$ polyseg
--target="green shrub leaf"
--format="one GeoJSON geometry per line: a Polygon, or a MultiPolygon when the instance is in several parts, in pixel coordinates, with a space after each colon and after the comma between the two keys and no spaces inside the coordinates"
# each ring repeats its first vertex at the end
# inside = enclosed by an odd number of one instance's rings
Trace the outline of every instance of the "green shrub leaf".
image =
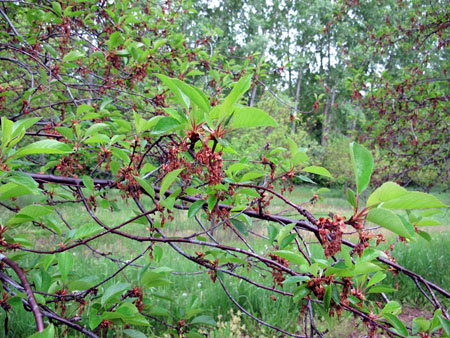
{"type": "Polygon", "coordinates": [[[329,171],[325,168],[318,166],[310,166],[303,168],[302,171],[311,173],[327,177],[332,178],[332,176],[329,171]]]}
{"type": "Polygon", "coordinates": [[[405,194],[397,198],[386,201],[388,202],[383,203],[382,207],[388,209],[421,209],[434,208],[449,207],[434,196],[426,193],[413,191],[405,194]]]}
{"type": "Polygon", "coordinates": [[[359,194],[367,188],[369,184],[371,175],[373,170],[373,158],[370,152],[364,147],[356,143],[352,142],[349,146],[350,146],[350,153],[356,180],[357,194],[359,194]]]}
{"type": "Polygon", "coordinates": [[[404,226],[402,221],[396,214],[389,210],[381,208],[376,208],[370,210],[367,216],[367,220],[371,222],[381,226],[397,234],[406,238],[411,238],[410,234],[404,226]]]}

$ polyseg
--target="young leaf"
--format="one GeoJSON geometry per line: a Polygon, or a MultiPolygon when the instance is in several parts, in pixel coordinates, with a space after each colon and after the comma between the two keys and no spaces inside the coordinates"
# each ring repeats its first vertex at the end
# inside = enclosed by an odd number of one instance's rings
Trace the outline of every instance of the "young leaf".
{"type": "Polygon", "coordinates": [[[119,284],[114,284],[109,287],[104,293],[101,299],[101,305],[105,308],[107,308],[117,300],[119,300],[121,294],[130,287],[130,283],[117,283],[119,284]]]}
{"type": "Polygon", "coordinates": [[[383,227],[397,234],[406,238],[411,238],[410,234],[404,226],[402,221],[396,214],[389,210],[381,208],[375,208],[370,210],[367,216],[367,220],[383,227]]]}
{"type": "Polygon", "coordinates": [[[55,336],[55,329],[53,324],[49,324],[44,330],[44,331],[36,333],[28,337],[29,338],[54,338],[55,336]]]}
{"type": "Polygon", "coordinates": [[[74,264],[74,260],[71,252],[66,251],[64,252],[59,254],[58,257],[58,265],[61,275],[61,276],[64,281],[67,280],[68,275],[72,269],[72,268],[74,264]]]}
{"type": "Polygon", "coordinates": [[[295,264],[302,265],[306,265],[308,264],[307,260],[303,257],[303,255],[286,250],[277,250],[279,251],[274,251],[274,254],[278,256],[286,259],[291,262],[295,264]]]}
{"type": "Polygon", "coordinates": [[[382,314],[389,313],[395,315],[397,315],[401,313],[401,306],[398,302],[394,301],[389,301],[384,307],[380,313],[382,314]]]}
{"type": "Polygon", "coordinates": [[[393,182],[386,182],[374,191],[369,197],[367,202],[367,206],[377,205],[377,204],[391,200],[399,197],[405,195],[408,191],[404,188],[393,182]]]}
{"type": "Polygon", "coordinates": [[[203,200],[199,200],[195,202],[193,202],[188,211],[188,218],[191,218],[195,216],[205,203],[205,201],[203,200]]]}
{"type": "Polygon", "coordinates": [[[54,140],[46,139],[48,140],[43,140],[35,142],[24,147],[18,150],[11,158],[19,158],[27,155],[34,154],[64,154],[72,152],[72,148],[67,144],[54,140]]]}
{"type": "Polygon", "coordinates": [[[163,117],[158,119],[155,126],[151,128],[150,132],[155,135],[159,135],[164,134],[175,129],[181,125],[181,123],[177,120],[171,117],[165,116],[163,117]]]}
{"type": "Polygon", "coordinates": [[[369,184],[371,175],[373,170],[373,160],[372,156],[368,150],[364,147],[356,143],[352,142],[349,146],[350,146],[350,153],[356,180],[357,194],[359,194],[367,188],[369,184]]]}
{"type": "Polygon", "coordinates": [[[386,276],[387,275],[380,271],[379,271],[373,275],[367,285],[367,287],[373,286],[375,284],[381,282],[384,278],[385,280],[386,276]]]}
{"type": "Polygon", "coordinates": [[[332,294],[332,284],[327,287],[324,297],[324,305],[326,310],[328,311],[330,307],[331,298],[332,294]]]}
{"type": "Polygon", "coordinates": [[[163,197],[165,193],[178,176],[184,169],[182,168],[183,169],[178,169],[170,172],[166,174],[166,175],[162,181],[160,190],[160,194],[161,198],[163,197]]]}
{"type": "Polygon", "coordinates": [[[83,183],[86,188],[87,189],[88,189],[91,194],[94,192],[94,182],[92,178],[86,175],[85,174],[82,178],[83,183]]]}
{"type": "Polygon", "coordinates": [[[435,208],[448,207],[434,196],[423,192],[412,191],[405,194],[397,198],[389,200],[382,204],[383,208],[392,209],[420,209],[435,208]]]}
{"type": "Polygon", "coordinates": [[[139,331],[132,329],[125,329],[123,332],[125,333],[127,337],[134,338],[147,338],[147,336],[143,333],[139,331]]]}
{"type": "Polygon", "coordinates": [[[214,319],[210,316],[204,315],[200,315],[202,316],[198,316],[191,321],[191,324],[195,324],[206,325],[216,326],[217,324],[214,319]]]}
{"type": "Polygon", "coordinates": [[[389,313],[385,313],[384,312],[383,317],[387,319],[397,331],[400,334],[405,337],[408,337],[409,335],[408,331],[400,319],[398,319],[398,317],[389,313]]]}
{"type": "Polygon", "coordinates": [[[357,205],[356,196],[353,190],[351,189],[347,189],[347,200],[351,206],[355,209],[356,209],[357,205]]]}
{"type": "Polygon", "coordinates": [[[245,93],[249,90],[251,83],[251,76],[245,76],[240,79],[235,85],[228,96],[225,99],[223,103],[219,107],[219,118],[226,114],[227,116],[233,112],[233,107],[245,93]]]}
{"type": "Polygon", "coordinates": [[[146,180],[139,177],[135,176],[134,176],[134,177],[136,180],[145,191],[153,198],[155,197],[155,192],[151,184],[149,184],[146,180]]]}
{"type": "Polygon", "coordinates": [[[186,108],[184,109],[189,110],[190,104],[190,99],[183,93],[181,91],[173,79],[164,75],[160,74],[156,74],[156,78],[157,76],[172,92],[180,105],[181,104],[186,108]]]}
{"type": "Polygon", "coordinates": [[[243,128],[260,127],[277,127],[277,123],[269,114],[262,110],[257,108],[241,106],[235,109],[233,117],[232,126],[233,129],[243,128]]]}
{"type": "Polygon", "coordinates": [[[237,219],[233,218],[234,219],[230,219],[230,221],[237,230],[246,236],[248,236],[248,231],[244,223],[237,219]]]}
{"type": "Polygon", "coordinates": [[[309,166],[304,168],[303,167],[302,171],[311,173],[324,176],[327,177],[332,178],[332,176],[329,171],[325,168],[318,166],[309,166]]]}
{"type": "Polygon", "coordinates": [[[68,53],[63,57],[63,62],[72,62],[84,57],[84,54],[78,51],[72,51],[68,53]]]}

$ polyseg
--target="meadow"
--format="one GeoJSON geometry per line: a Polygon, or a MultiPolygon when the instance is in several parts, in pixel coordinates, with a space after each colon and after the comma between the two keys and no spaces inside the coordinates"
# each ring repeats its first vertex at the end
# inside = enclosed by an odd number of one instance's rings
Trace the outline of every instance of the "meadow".
{"type": "MultiPolygon", "coordinates": [[[[128,268],[117,275],[113,280],[133,284],[143,267],[150,269],[162,266],[172,269],[165,275],[169,283],[151,289],[148,294],[151,304],[147,304],[146,313],[151,316],[152,326],[147,330],[147,335],[157,337],[165,335],[166,327],[163,322],[171,324],[183,319],[191,319],[198,316],[214,325],[204,327],[210,337],[273,337],[277,336],[272,330],[260,326],[237,310],[218,283],[212,283],[207,271],[188,261],[169,248],[165,248],[159,262],[149,260],[148,254],[134,263],[138,266],[128,268]]],[[[450,275],[445,272],[450,264],[450,235],[447,214],[443,213],[435,216],[443,225],[426,228],[433,239],[429,242],[420,237],[416,242],[406,243],[398,243],[393,251],[398,263],[445,288],[450,287],[450,275]]],[[[285,297],[278,295],[271,297],[272,293],[256,288],[241,280],[235,280],[227,275],[225,282],[237,301],[253,314],[268,322],[299,333],[303,326],[301,310],[291,297],[285,297]]],[[[71,274],[70,281],[84,281],[88,284],[106,277],[118,270],[122,263],[105,259],[93,253],[85,247],[79,247],[73,253],[76,263],[71,274]]],[[[403,275],[394,277],[388,277],[388,284],[394,285],[397,281],[401,288],[396,292],[389,294],[390,300],[396,300],[404,306],[404,320],[408,321],[409,314],[429,316],[433,313],[411,279],[403,275]]],[[[92,246],[97,249],[123,261],[145,249],[145,243],[128,243],[123,239],[110,234],[92,246]]],[[[343,189],[333,189],[321,192],[319,201],[309,207],[315,216],[325,216],[329,210],[351,216],[351,208],[343,197],[343,189]]],[[[349,315],[345,314],[339,319],[335,318],[318,324],[324,329],[328,327],[332,337],[352,336],[359,337],[364,332],[349,315]]],[[[26,336],[33,333],[34,325],[32,315],[24,310],[17,312],[13,310],[10,314],[9,337],[26,336]]],[[[169,235],[176,236],[184,235],[199,227],[195,220],[187,218],[186,212],[177,211],[173,222],[168,223],[163,230],[169,235]]],[[[259,253],[268,246],[266,224],[262,222],[255,222],[249,230],[254,249],[259,253]]],[[[113,212],[99,207],[96,212],[101,219],[109,220],[110,224],[116,224],[128,218],[133,211],[129,208],[120,208],[121,212],[113,212]]],[[[298,204],[308,200],[316,192],[313,186],[295,187],[290,198],[298,204]]],[[[59,209],[63,216],[78,213],[77,224],[71,224],[77,228],[89,221],[89,216],[81,209],[75,209],[69,205],[62,205],[59,209]]],[[[270,286],[272,282],[271,272],[252,269],[247,276],[258,282],[270,286]]],[[[242,245],[233,234],[220,228],[213,236],[224,243],[238,246],[242,245]]],[[[52,238],[42,238],[39,230],[30,226],[26,240],[34,242],[37,247],[47,244],[52,238]]],[[[312,237],[307,239],[310,243],[314,256],[323,257],[323,250],[312,237]]],[[[127,230],[135,234],[147,231],[144,224],[129,224],[127,230]]],[[[447,193],[433,192],[444,203],[449,204],[450,199],[447,193]]],[[[275,200],[272,205],[273,213],[283,212],[275,200]]],[[[58,269],[50,266],[48,271],[53,276],[58,273],[58,269]]],[[[69,309],[66,314],[76,315],[77,308],[69,309]]],[[[196,249],[181,245],[188,252],[193,253],[196,249]]],[[[395,239],[384,232],[391,244],[395,239]]],[[[292,291],[292,286],[285,286],[284,291],[292,291]]],[[[4,320],[4,312],[1,312],[0,321],[4,320]]],[[[105,290],[111,283],[103,285],[105,290]]],[[[116,332],[116,336],[122,336],[121,332],[116,332]]],[[[382,244],[385,249],[389,243],[382,244]]],[[[123,203],[118,198],[116,203],[123,203]]],[[[0,329],[0,335],[5,334],[0,329]]]]}

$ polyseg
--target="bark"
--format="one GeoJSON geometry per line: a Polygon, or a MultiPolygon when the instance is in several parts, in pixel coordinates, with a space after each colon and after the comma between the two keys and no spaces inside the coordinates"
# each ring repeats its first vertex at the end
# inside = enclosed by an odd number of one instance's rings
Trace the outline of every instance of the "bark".
{"type": "Polygon", "coordinates": [[[298,110],[300,94],[301,92],[301,85],[302,83],[303,71],[301,67],[299,70],[299,73],[297,81],[296,91],[295,96],[294,111],[292,114],[294,115],[294,119],[292,119],[291,124],[291,132],[293,135],[296,131],[296,127],[295,118],[298,110]]]}
{"type": "Polygon", "coordinates": [[[329,95],[327,96],[327,100],[324,107],[324,115],[322,127],[322,133],[321,144],[323,147],[326,143],[328,137],[331,121],[332,115],[332,111],[335,101],[336,94],[336,90],[334,87],[331,91],[331,103],[329,95]]]}

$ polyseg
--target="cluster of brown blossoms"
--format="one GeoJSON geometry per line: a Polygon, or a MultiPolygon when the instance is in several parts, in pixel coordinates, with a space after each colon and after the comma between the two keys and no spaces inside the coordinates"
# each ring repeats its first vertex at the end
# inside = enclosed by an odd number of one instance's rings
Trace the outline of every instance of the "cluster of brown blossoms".
{"type": "MultiPolygon", "coordinates": [[[[273,283],[273,287],[274,289],[276,285],[278,285],[283,288],[283,282],[285,279],[284,277],[281,269],[275,266],[271,266],[272,270],[273,283]]],[[[278,256],[272,253],[269,253],[269,257],[273,260],[285,267],[289,267],[289,261],[286,259],[278,256]]]]}
{"type": "Polygon", "coordinates": [[[336,214],[331,218],[326,218],[320,217],[317,223],[319,229],[319,233],[326,258],[333,256],[341,250],[342,238],[342,231],[345,227],[345,222],[344,224],[345,217],[336,214]]]}

